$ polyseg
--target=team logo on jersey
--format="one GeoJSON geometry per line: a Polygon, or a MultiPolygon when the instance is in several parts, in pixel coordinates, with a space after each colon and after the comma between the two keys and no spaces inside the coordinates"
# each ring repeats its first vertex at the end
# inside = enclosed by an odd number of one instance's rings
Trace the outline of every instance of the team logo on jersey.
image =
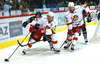
{"type": "Polygon", "coordinates": [[[95,12],[91,11],[92,22],[93,21],[95,20],[95,12]]]}
{"type": "Polygon", "coordinates": [[[78,15],[74,15],[72,19],[73,21],[77,21],[79,19],[78,15]]]}
{"type": "Polygon", "coordinates": [[[36,38],[38,38],[38,36],[33,36],[36,38]]]}

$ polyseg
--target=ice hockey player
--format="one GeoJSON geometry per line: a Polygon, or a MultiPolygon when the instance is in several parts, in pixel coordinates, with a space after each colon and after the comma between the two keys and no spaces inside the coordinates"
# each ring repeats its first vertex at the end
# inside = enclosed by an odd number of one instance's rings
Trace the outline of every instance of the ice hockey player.
{"type": "MultiPolygon", "coordinates": [[[[35,34],[29,37],[32,37],[29,39],[28,46],[24,48],[23,52],[25,55],[26,51],[28,51],[32,46],[33,45],[29,43],[40,41],[41,37],[44,36],[45,36],[51,39],[52,41],[53,48],[54,52],[60,52],[60,50],[58,50],[57,45],[58,41],[57,43],[57,37],[55,32],[56,30],[56,21],[54,19],[54,13],[52,12],[48,12],[47,17],[47,19],[41,18],[43,19],[38,20],[37,23],[33,24],[33,22],[30,28],[30,32],[35,34]],[[40,29],[40,27],[41,27],[41,28],[40,29]]],[[[45,41],[45,37],[43,40],[45,41]]]]}
{"type": "MultiPolygon", "coordinates": [[[[82,31],[85,42],[87,45],[88,41],[87,33],[86,26],[86,22],[88,22],[88,23],[92,21],[88,19],[90,18],[91,20],[91,18],[90,14],[86,13],[85,9],[84,11],[83,9],[83,20],[84,22],[82,31]],[[88,20],[87,21],[85,20],[86,18],[86,16],[88,20]]],[[[80,8],[84,5],[76,5],[75,8],[76,9],[80,8]]],[[[65,40],[65,42],[66,42],[66,41],[65,40]]]]}
{"type": "Polygon", "coordinates": [[[71,50],[75,51],[74,50],[74,47],[76,43],[78,40],[78,38],[81,34],[80,30],[81,31],[82,30],[84,22],[83,19],[83,15],[82,11],[84,10],[88,13],[90,13],[90,11],[88,7],[88,5],[84,4],[85,5],[81,8],[77,9],[75,9],[74,4],[73,2],[69,2],[68,6],[69,10],[67,13],[66,19],[68,22],[67,21],[68,30],[67,43],[66,47],[65,45],[64,48],[65,49],[66,49],[70,47],[71,45],[71,50]]]}
{"type": "MultiPolygon", "coordinates": [[[[43,19],[47,19],[47,16],[46,15],[42,16],[41,12],[36,12],[36,15],[31,17],[26,21],[23,23],[23,27],[25,28],[29,23],[32,23],[35,28],[35,24],[38,22],[36,21],[40,21],[38,20],[45,18],[43,19]]],[[[45,36],[43,36],[43,40],[45,41],[49,41],[48,42],[50,46],[50,49],[54,48],[52,46],[51,39],[45,36]]],[[[34,36],[35,29],[34,32],[31,33],[30,38],[30,40],[32,36],[34,36]]],[[[38,27],[41,28],[43,27],[38,27]]],[[[31,26],[32,26],[32,25],[31,24],[31,26]]],[[[30,27],[30,29],[31,29],[31,28],[30,27]]]]}
{"type": "Polygon", "coordinates": [[[88,41],[87,35],[86,24],[85,17],[87,17],[87,21],[88,23],[91,22],[91,18],[92,19],[90,15],[90,12],[89,14],[85,12],[87,11],[83,10],[83,20],[84,22],[82,31],[85,42],[87,45],[88,41]],[[89,20],[89,18],[90,18],[90,19],[89,20]]]}
{"type": "Polygon", "coordinates": [[[96,10],[98,17],[98,21],[100,18],[100,3],[97,10],[97,12],[96,10]]]}

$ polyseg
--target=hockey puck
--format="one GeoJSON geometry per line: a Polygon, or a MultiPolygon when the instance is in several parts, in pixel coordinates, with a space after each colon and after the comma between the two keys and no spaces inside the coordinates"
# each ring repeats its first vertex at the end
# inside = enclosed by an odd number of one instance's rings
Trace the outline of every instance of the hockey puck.
{"type": "Polygon", "coordinates": [[[10,60],[6,59],[3,61],[10,62],[8,61],[10,60]]]}

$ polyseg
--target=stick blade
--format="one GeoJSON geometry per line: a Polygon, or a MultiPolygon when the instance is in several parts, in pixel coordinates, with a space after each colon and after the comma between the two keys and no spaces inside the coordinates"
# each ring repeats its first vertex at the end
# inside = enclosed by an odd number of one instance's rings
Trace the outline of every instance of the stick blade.
{"type": "Polygon", "coordinates": [[[9,62],[9,59],[4,59],[5,62],[9,62]]]}

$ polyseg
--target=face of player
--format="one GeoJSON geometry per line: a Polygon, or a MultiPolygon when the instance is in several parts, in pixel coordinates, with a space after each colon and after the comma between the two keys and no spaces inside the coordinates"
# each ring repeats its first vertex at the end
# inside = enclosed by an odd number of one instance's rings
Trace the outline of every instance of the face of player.
{"type": "Polygon", "coordinates": [[[39,15],[36,15],[36,18],[39,18],[39,15]]]}
{"type": "Polygon", "coordinates": [[[74,7],[69,7],[69,11],[72,12],[74,11],[74,7]]]}
{"type": "Polygon", "coordinates": [[[53,21],[54,17],[47,16],[47,18],[49,22],[53,21]]]}
{"type": "Polygon", "coordinates": [[[100,5],[99,6],[100,8],[100,5]]]}

